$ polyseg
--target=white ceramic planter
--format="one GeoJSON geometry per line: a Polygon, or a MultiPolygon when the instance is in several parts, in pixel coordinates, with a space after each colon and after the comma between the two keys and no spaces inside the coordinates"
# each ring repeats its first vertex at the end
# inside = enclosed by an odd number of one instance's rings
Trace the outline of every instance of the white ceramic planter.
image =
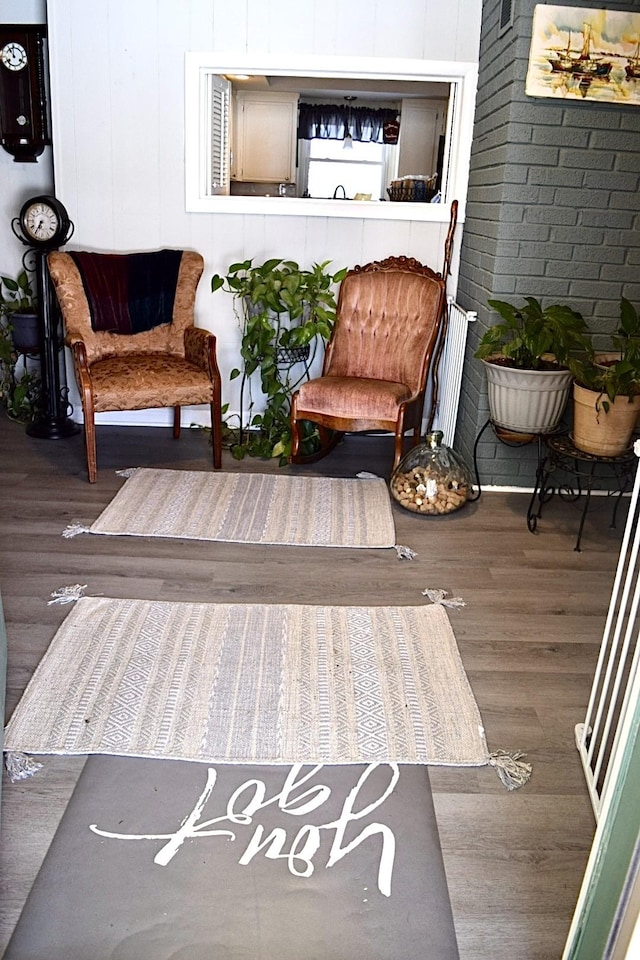
{"type": "Polygon", "coordinates": [[[520,370],[483,360],[486,370],[490,413],[493,423],[501,427],[522,433],[539,434],[552,431],[560,421],[570,393],[572,376],[568,370],[520,370]]]}

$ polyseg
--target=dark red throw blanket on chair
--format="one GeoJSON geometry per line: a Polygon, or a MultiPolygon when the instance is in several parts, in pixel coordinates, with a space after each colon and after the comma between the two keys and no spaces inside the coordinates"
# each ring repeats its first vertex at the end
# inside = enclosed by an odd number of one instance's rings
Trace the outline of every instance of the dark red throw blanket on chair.
{"type": "Polygon", "coordinates": [[[92,329],[97,332],[110,332],[116,334],[134,334],[149,330],[161,324],[171,323],[178,275],[182,254],[181,250],[164,250],[131,254],[105,254],[82,252],[71,252],[82,279],[90,310],[92,329]]]}

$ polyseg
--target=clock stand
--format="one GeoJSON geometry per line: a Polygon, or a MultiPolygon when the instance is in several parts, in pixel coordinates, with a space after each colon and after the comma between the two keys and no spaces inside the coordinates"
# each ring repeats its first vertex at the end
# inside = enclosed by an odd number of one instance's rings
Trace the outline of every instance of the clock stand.
{"type": "Polygon", "coordinates": [[[73,226],[63,206],[56,198],[43,196],[32,198],[23,205],[20,215],[12,221],[13,232],[20,242],[29,247],[22,258],[25,269],[35,269],[39,319],[41,380],[42,396],[42,413],[35,421],[27,426],[26,431],[30,436],[46,439],[56,439],[68,437],[79,432],[81,427],[69,418],[70,409],[64,364],[64,356],[60,314],[49,276],[46,258],[48,253],[67,242],[73,231],[73,226]]]}
{"type": "Polygon", "coordinates": [[[47,250],[32,251],[36,259],[36,276],[40,322],[40,351],[42,398],[42,415],[26,427],[27,434],[34,437],[46,439],[59,439],[68,437],[78,433],[81,427],[69,418],[68,389],[63,365],[64,361],[63,345],[60,333],[60,319],[50,282],[46,260],[47,250]]]}

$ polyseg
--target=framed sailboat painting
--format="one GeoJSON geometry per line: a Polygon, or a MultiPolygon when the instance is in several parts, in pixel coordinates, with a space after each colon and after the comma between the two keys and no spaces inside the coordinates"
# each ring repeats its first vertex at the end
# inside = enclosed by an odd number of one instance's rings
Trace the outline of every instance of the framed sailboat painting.
{"type": "Polygon", "coordinates": [[[622,12],[600,9],[538,4],[535,8],[525,93],[530,96],[598,101],[640,106],[640,13],[622,12]]]}

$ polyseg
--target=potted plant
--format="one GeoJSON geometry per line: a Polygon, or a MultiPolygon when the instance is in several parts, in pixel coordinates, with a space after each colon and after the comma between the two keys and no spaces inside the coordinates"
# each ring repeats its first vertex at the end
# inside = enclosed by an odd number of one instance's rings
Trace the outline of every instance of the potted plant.
{"type": "Polygon", "coordinates": [[[621,325],[616,336],[612,338],[614,351],[602,354],[590,352],[571,360],[571,367],[574,377],[574,416],[572,438],[576,448],[593,455],[615,457],[625,452],[629,447],[640,413],[640,321],[637,310],[630,301],[623,297],[620,305],[621,325]]]}
{"type": "Polygon", "coordinates": [[[0,276],[0,315],[7,319],[15,350],[23,354],[37,354],[40,348],[39,329],[39,321],[36,295],[32,288],[30,280],[26,270],[22,270],[15,279],[5,276],[0,276]]]}
{"type": "MultiPolygon", "coordinates": [[[[241,353],[244,368],[231,370],[230,379],[243,378],[242,387],[247,382],[251,391],[251,375],[258,371],[266,409],[254,414],[254,402],[250,393],[248,424],[244,423],[242,409],[238,441],[230,446],[235,459],[242,459],[246,454],[267,458],[278,457],[281,464],[287,463],[291,448],[291,430],[289,417],[291,396],[308,371],[319,345],[328,341],[336,316],[336,300],[332,285],[341,282],[347,269],[329,272],[329,261],[314,265],[307,271],[292,260],[270,259],[257,266],[249,259],[230,265],[225,276],[214,275],[211,282],[212,292],[222,289],[232,294],[235,312],[242,328],[241,353]]],[[[315,429],[310,425],[305,452],[312,453],[318,443],[315,429]]],[[[243,406],[243,389],[239,405],[243,406]]]]}
{"type": "Polygon", "coordinates": [[[41,381],[38,373],[28,369],[26,358],[23,354],[21,372],[16,370],[19,358],[14,345],[12,332],[5,316],[0,316],[0,402],[11,419],[25,423],[31,423],[41,414],[41,381]]]}
{"type": "Polygon", "coordinates": [[[517,306],[501,300],[488,300],[489,305],[503,319],[489,328],[481,338],[475,356],[483,361],[487,374],[489,407],[492,422],[498,426],[521,434],[537,434],[551,432],[558,424],[566,406],[573,378],[567,362],[574,351],[588,351],[590,347],[586,335],[587,325],[580,313],[563,304],[550,305],[543,309],[535,297],[526,297],[524,304],[517,306]]]}

